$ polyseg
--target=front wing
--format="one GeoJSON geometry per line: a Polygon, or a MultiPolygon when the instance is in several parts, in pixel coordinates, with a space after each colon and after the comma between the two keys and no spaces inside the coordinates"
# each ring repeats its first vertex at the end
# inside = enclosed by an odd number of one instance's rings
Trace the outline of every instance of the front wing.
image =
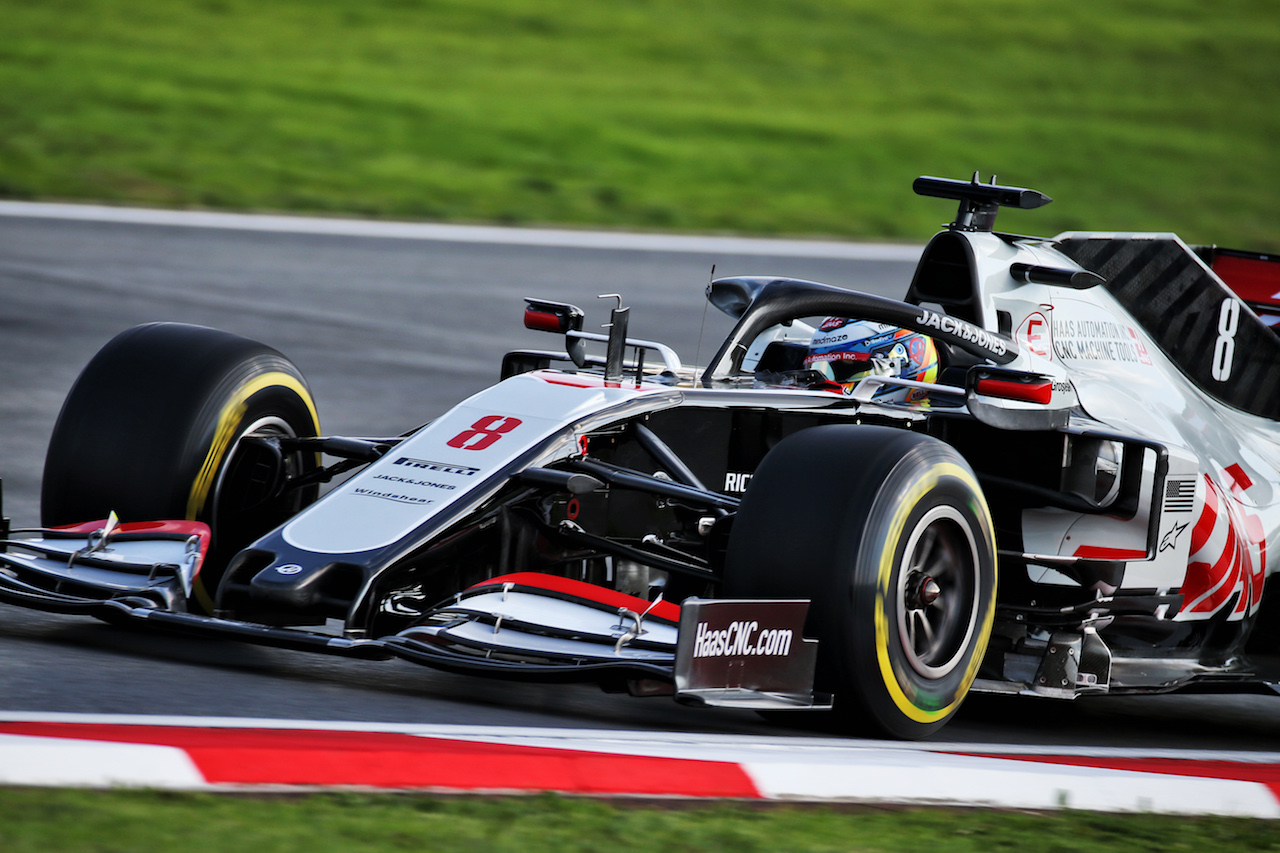
{"type": "Polygon", "coordinates": [[[813,691],[817,643],[801,635],[809,602],[688,600],[679,606],[660,600],[650,601],[568,578],[529,572],[500,576],[476,585],[433,607],[411,627],[389,636],[363,639],[328,630],[272,626],[190,613],[184,608],[210,541],[208,527],[190,522],[117,525],[111,520],[59,530],[19,530],[0,542],[0,601],[43,611],[92,616],[111,623],[142,624],[184,633],[233,639],[267,646],[369,660],[399,658],[446,671],[532,681],[593,682],[639,695],[670,695],[684,704],[762,709],[829,708],[832,698],[813,691]]]}

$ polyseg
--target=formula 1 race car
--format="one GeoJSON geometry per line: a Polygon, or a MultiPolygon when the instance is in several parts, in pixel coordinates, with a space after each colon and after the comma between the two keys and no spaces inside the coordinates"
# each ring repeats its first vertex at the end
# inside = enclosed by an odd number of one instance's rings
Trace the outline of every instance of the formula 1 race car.
{"type": "Polygon", "coordinates": [[[1066,233],[1047,240],[995,232],[999,207],[1034,209],[1051,200],[1037,191],[972,181],[918,178],[917,194],[959,201],[957,218],[926,246],[903,302],[798,279],[742,276],[713,280],[706,298],[737,323],[704,370],[687,366],[664,344],[628,337],[629,311],[618,297],[605,335],[584,331],[584,311],[567,303],[527,299],[524,325],[559,336],[563,347],[507,353],[499,382],[406,436],[325,437],[303,375],[275,349],[228,333],[184,324],[152,324],[123,331],[94,357],[72,388],[54,429],[46,460],[41,529],[5,531],[0,544],[0,602],[369,660],[396,657],[455,672],[515,679],[598,683],[607,690],[772,713],[823,709],[862,731],[923,738],[943,726],[971,690],[1053,697],[1186,691],[1277,691],[1280,671],[1267,668],[1280,646],[1274,574],[1280,551],[1280,339],[1274,331],[1280,262],[1261,254],[1188,246],[1171,234],[1066,233]]]}

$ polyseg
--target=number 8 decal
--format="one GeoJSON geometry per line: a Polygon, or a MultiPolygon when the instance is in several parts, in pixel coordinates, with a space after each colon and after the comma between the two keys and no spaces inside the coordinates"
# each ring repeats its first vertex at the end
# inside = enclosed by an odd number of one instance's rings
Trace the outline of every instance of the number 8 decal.
{"type": "Polygon", "coordinates": [[[510,432],[523,423],[518,418],[496,415],[488,415],[474,422],[470,429],[465,430],[448,441],[447,445],[454,448],[477,451],[486,449],[496,442],[505,434],[510,432]]]}
{"type": "Polygon", "coordinates": [[[1218,337],[1215,344],[1211,365],[1212,378],[1223,383],[1229,379],[1232,371],[1235,345],[1235,335],[1237,330],[1239,313],[1239,304],[1232,298],[1226,298],[1221,305],[1218,324],[1218,337]]]}

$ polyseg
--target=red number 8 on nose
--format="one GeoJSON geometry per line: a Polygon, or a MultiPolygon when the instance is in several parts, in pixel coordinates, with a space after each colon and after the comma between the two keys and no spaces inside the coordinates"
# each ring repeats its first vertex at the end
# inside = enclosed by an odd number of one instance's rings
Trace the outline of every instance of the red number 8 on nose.
{"type": "Polygon", "coordinates": [[[448,441],[447,445],[454,448],[469,450],[483,450],[494,444],[505,434],[510,432],[523,423],[518,418],[495,415],[488,415],[477,420],[470,429],[465,430],[448,441]]]}

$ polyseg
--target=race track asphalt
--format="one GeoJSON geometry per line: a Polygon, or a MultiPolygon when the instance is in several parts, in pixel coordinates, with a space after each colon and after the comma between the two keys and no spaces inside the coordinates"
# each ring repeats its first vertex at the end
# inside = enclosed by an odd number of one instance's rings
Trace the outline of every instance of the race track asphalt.
{"type": "MultiPolygon", "coordinates": [[[[502,353],[514,346],[548,347],[555,340],[521,328],[522,297],[537,296],[576,303],[587,311],[589,325],[605,322],[603,293],[621,293],[632,308],[632,335],[668,342],[688,361],[705,361],[731,323],[705,304],[702,294],[714,263],[718,274],[784,274],[901,297],[912,273],[913,263],[870,251],[868,259],[797,256],[791,249],[772,257],[756,245],[748,255],[717,247],[612,248],[605,238],[592,247],[346,235],[53,219],[0,215],[0,462],[5,512],[18,525],[36,525],[44,447],[64,396],[85,362],[114,334],[137,323],[168,319],[218,327],[267,342],[293,358],[312,384],[326,433],[395,434],[414,427],[495,380],[502,353]]],[[[214,641],[160,636],[0,605],[0,710],[218,716],[486,725],[553,726],[772,734],[784,731],[745,712],[694,711],[664,700],[608,696],[591,687],[520,685],[454,676],[400,662],[362,663],[214,641]]],[[[1081,744],[1271,750],[1280,742],[1280,699],[1273,697],[1159,697],[1099,699],[1068,704],[975,696],[946,730],[947,740],[980,743],[1081,744]]]]}

